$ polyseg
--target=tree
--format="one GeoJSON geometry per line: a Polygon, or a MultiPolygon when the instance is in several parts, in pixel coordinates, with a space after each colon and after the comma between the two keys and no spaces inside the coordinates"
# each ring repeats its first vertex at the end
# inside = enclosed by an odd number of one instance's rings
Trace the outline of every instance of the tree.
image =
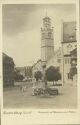
{"type": "Polygon", "coordinates": [[[21,81],[25,78],[24,77],[20,72],[21,71],[15,70],[14,73],[14,80],[17,81],[21,81]]]}
{"type": "Polygon", "coordinates": [[[38,72],[35,72],[34,76],[36,80],[37,81],[42,78],[42,74],[41,71],[36,71],[38,72]]]}
{"type": "Polygon", "coordinates": [[[46,70],[46,77],[48,81],[53,81],[54,84],[54,81],[57,81],[61,79],[61,75],[58,68],[51,66],[46,70]]]}

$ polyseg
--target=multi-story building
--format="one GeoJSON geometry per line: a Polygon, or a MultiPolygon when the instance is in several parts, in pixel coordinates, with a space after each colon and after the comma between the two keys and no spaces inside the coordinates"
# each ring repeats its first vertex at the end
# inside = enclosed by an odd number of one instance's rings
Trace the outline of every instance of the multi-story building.
{"type": "Polygon", "coordinates": [[[76,22],[64,22],[63,25],[63,34],[62,49],[62,55],[63,53],[62,60],[63,60],[62,63],[63,63],[62,70],[63,82],[66,82],[69,78],[69,74],[71,66],[71,56],[70,52],[77,47],[76,32],[76,22]]]}
{"type": "Polygon", "coordinates": [[[70,76],[71,62],[72,58],[71,55],[71,51],[72,51],[77,47],[76,34],[76,23],[74,22],[64,22],[63,25],[63,31],[62,29],[63,33],[62,31],[63,37],[62,46],[56,51],[53,53],[52,57],[48,60],[47,65],[47,67],[52,66],[59,67],[59,69],[61,73],[62,79],[62,83],[66,82],[69,78],[70,80],[70,76]]]}
{"type": "Polygon", "coordinates": [[[44,19],[43,17],[43,28],[41,28],[41,60],[40,60],[35,64],[34,64],[33,68],[33,72],[40,70],[42,71],[43,64],[44,65],[46,65],[46,69],[47,68],[51,66],[59,67],[59,69],[61,73],[62,77],[62,81],[63,83],[67,81],[69,79],[69,75],[71,66],[71,56],[70,52],[77,47],[76,32],[76,22],[64,22],[62,26],[62,40],[61,44],[62,46],[56,51],[54,51],[54,44],[53,29],[51,26],[51,20],[47,15],[44,19]]]}
{"type": "Polygon", "coordinates": [[[14,84],[14,63],[13,59],[4,53],[3,54],[3,85],[6,86],[13,86],[14,84]]]}

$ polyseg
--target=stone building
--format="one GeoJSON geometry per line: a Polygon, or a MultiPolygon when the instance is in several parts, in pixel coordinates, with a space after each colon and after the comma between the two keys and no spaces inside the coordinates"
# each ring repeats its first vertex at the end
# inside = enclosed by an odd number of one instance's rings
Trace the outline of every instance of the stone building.
{"type": "Polygon", "coordinates": [[[13,86],[14,84],[14,65],[15,67],[13,59],[4,53],[3,54],[3,85],[6,86],[13,86]]]}
{"type": "Polygon", "coordinates": [[[62,27],[62,31],[61,35],[62,35],[61,47],[56,51],[54,51],[54,44],[53,29],[51,26],[51,20],[47,15],[44,19],[43,17],[43,28],[41,28],[41,60],[37,61],[36,65],[35,63],[33,67],[33,72],[39,70],[43,71],[42,70],[42,66],[45,65],[46,65],[46,69],[47,68],[51,66],[54,66],[59,68],[62,78],[62,83],[66,82],[69,78],[69,76],[71,65],[71,56],[70,52],[76,48],[77,47],[76,32],[76,22],[63,22],[62,27]]]}
{"type": "Polygon", "coordinates": [[[62,45],[57,51],[53,51],[55,52],[53,53],[51,58],[49,59],[47,63],[47,67],[52,66],[59,67],[59,69],[61,73],[62,79],[62,81],[63,85],[65,81],[66,83],[68,79],[69,81],[70,77],[71,62],[72,58],[71,55],[71,51],[72,51],[77,47],[76,32],[76,23],[74,22],[65,22],[63,23],[62,32],[63,30],[62,34],[62,38],[63,36],[61,44],[62,45]]]}
{"type": "Polygon", "coordinates": [[[63,25],[63,32],[62,47],[62,54],[63,54],[62,58],[63,56],[62,61],[63,59],[62,64],[63,62],[62,70],[63,82],[66,82],[69,78],[69,74],[71,66],[71,56],[70,52],[76,48],[77,47],[76,32],[76,22],[64,22],[63,25]]]}
{"type": "Polygon", "coordinates": [[[51,20],[47,15],[44,19],[43,17],[43,28],[41,28],[41,60],[46,63],[47,63],[47,62],[52,56],[54,52],[54,45],[53,40],[54,42],[53,33],[53,27],[51,27],[51,20]]]}
{"type": "Polygon", "coordinates": [[[43,68],[46,64],[47,65],[48,62],[52,57],[54,53],[54,44],[53,31],[53,27],[51,27],[51,19],[47,16],[43,18],[43,27],[41,29],[41,59],[36,62],[33,66],[32,69],[32,73],[34,77],[34,73],[37,71],[39,71],[43,72],[43,68]]]}

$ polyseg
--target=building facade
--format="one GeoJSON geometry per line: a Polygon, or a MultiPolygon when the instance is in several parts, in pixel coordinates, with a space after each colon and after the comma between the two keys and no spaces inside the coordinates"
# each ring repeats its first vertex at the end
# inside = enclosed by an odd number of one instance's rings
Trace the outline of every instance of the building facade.
{"type": "Polygon", "coordinates": [[[4,53],[3,54],[3,86],[13,86],[14,84],[14,63],[13,59],[4,53]]]}
{"type": "Polygon", "coordinates": [[[63,25],[63,34],[62,49],[62,55],[63,53],[62,60],[63,66],[62,67],[62,71],[63,81],[64,83],[70,78],[69,75],[70,70],[71,66],[71,56],[70,52],[76,48],[77,47],[76,32],[76,22],[64,22],[63,25]]]}
{"type": "Polygon", "coordinates": [[[41,60],[37,61],[36,65],[35,63],[33,67],[33,75],[34,73],[34,72],[39,71],[44,71],[42,70],[43,65],[46,65],[46,69],[47,68],[51,66],[58,67],[61,74],[62,82],[63,85],[68,80],[70,79],[71,60],[71,51],[75,49],[77,47],[76,32],[76,22],[63,22],[62,27],[62,34],[61,32],[62,36],[61,47],[56,51],[54,51],[54,43],[53,32],[53,28],[51,26],[51,20],[47,15],[44,19],[43,17],[43,28],[41,28],[41,60]]]}
{"type": "Polygon", "coordinates": [[[20,72],[19,73],[25,77],[30,78],[32,77],[32,66],[25,66],[23,67],[16,67],[16,70],[20,72]]]}
{"type": "Polygon", "coordinates": [[[43,62],[47,62],[52,56],[54,52],[54,45],[53,40],[54,42],[53,33],[53,28],[51,26],[51,20],[47,15],[44,19],[43,17],[43,28],[41,28],[41,59],[43,62]]]}
{"type": "Polygon", "coordinates": [[[76,84],[77,82],[77,48],[75,48],[75,49],[71,51],[71,63],[70,76],[74,83],[76,84]]]}
{"type": "Polygon", "coordinates": [[[63,33],[62,31],[63,37],[63,39],[61,43],[62,46],[56,51],[54,52],[52,56],[48,61],[47,63],[47,67],[53,66],[55,67],[59,67],[59,70],[61,74],[62,78],[62,82],[63,84],[68,81],[69,81],[70,77],[70,70],[72,66],[71,63],[72,58],[71,53],[71,51],[75,50],[76,46],[77,48],[76,32],[76,23],[74,22],[64,22],[63,25],[63,31],[62,29],[63,33]]]}

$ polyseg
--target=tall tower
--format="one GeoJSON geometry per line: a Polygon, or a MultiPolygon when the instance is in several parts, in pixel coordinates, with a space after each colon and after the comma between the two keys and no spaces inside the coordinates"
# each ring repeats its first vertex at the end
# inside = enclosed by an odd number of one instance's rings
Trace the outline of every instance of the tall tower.
{"type": "Polygon", "coordinates": [[[47,15],[44,19],[43,17],[43,28],[41,28],[41,60],[46,63],[52,56],[54,51],[54,47],[53,40],[54,42],[53,35],[53,28],[51,26],[51,20],[47,15]]]}

